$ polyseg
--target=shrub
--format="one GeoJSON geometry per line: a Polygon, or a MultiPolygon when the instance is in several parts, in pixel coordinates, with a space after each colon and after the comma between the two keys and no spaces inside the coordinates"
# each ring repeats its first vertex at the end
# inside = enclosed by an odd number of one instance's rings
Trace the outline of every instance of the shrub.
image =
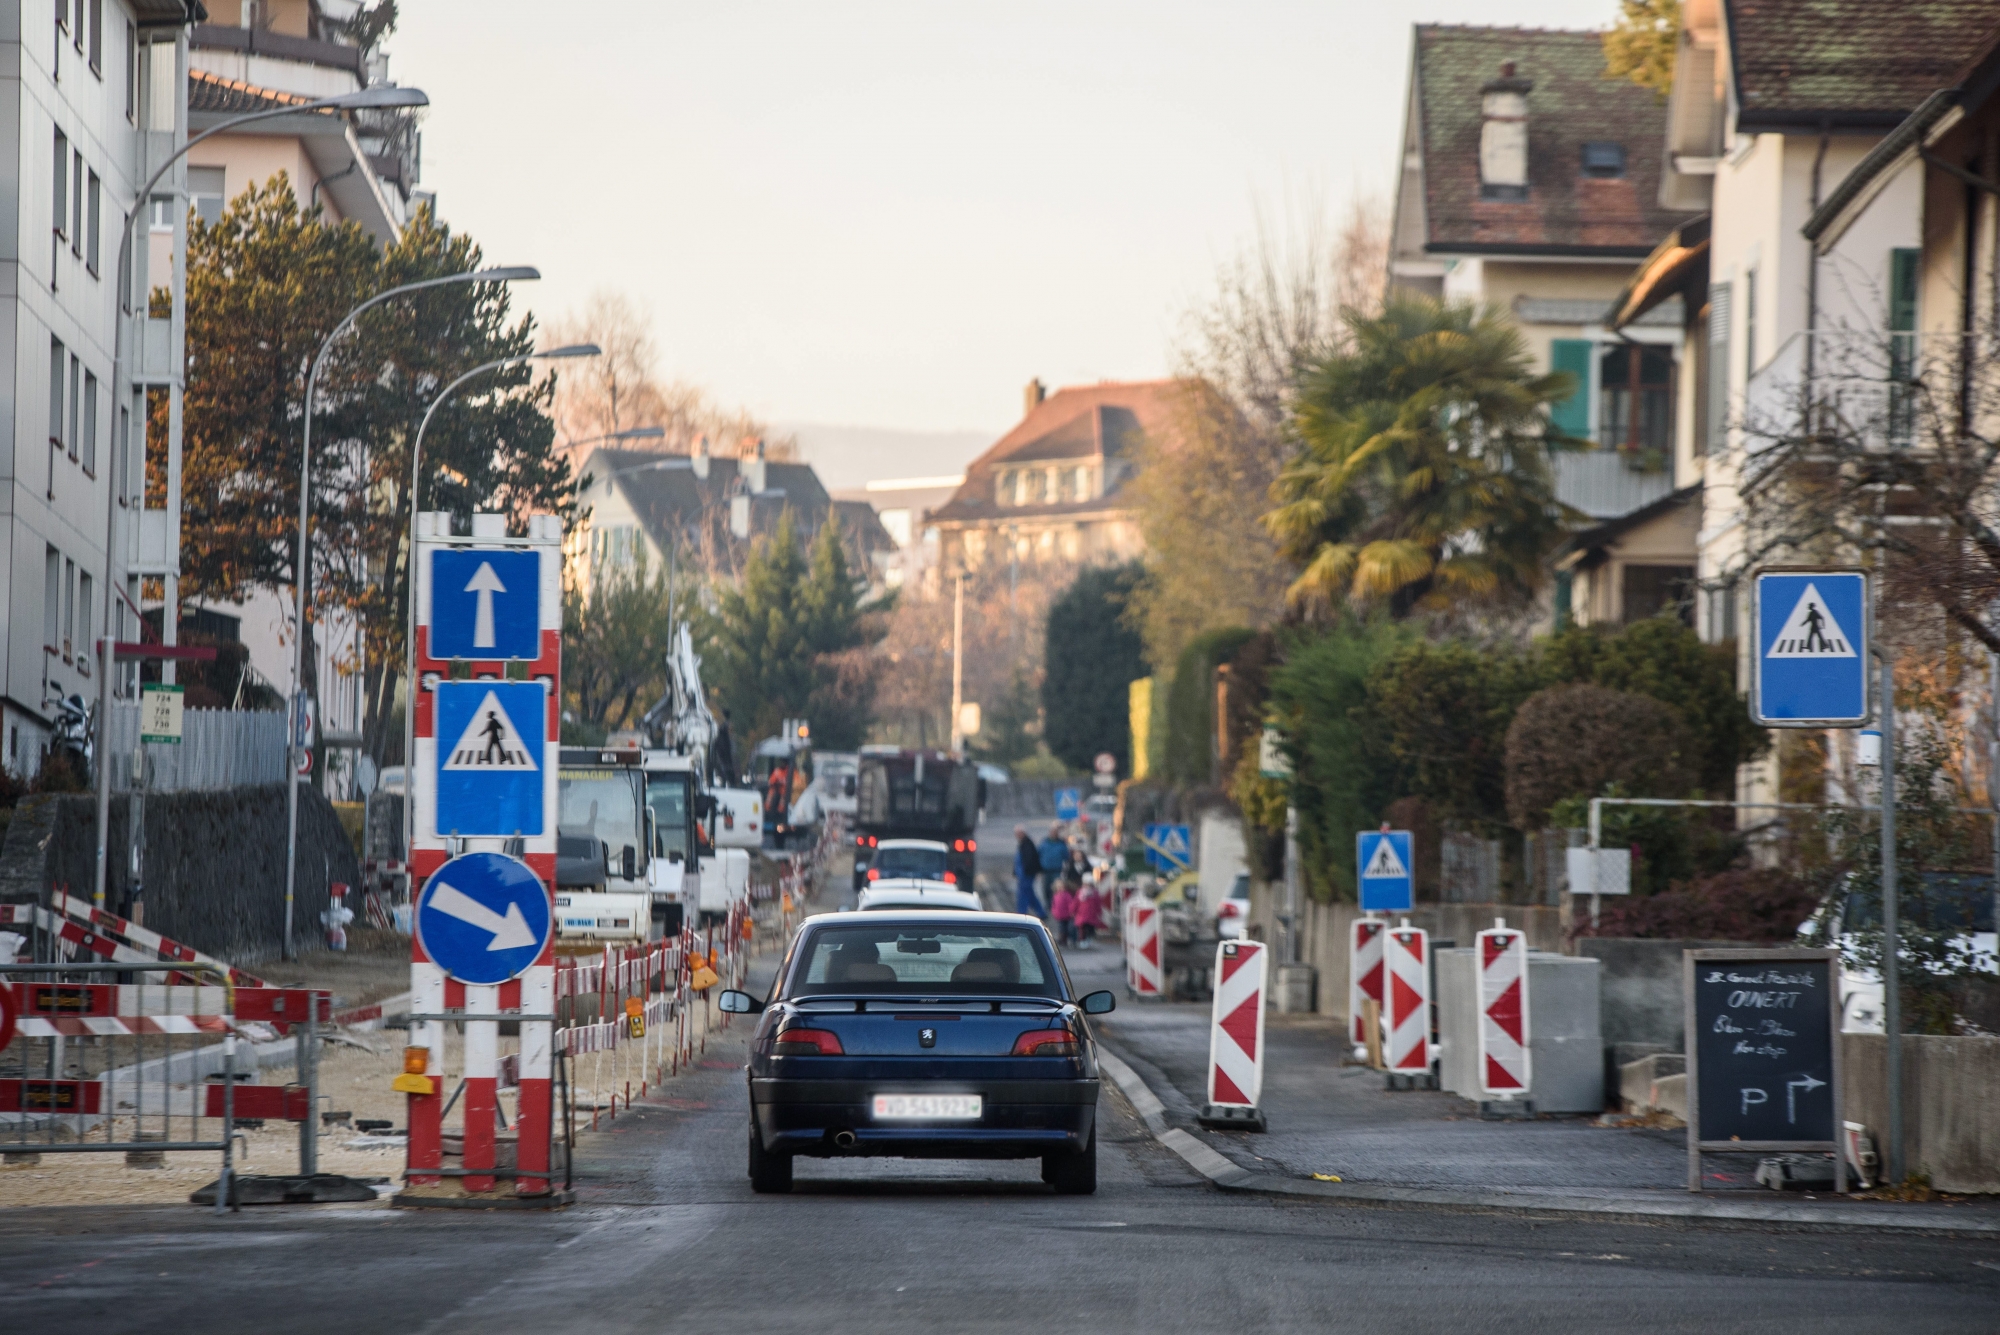
{"type": "Polygon", "coordinates": [[[1648,697],[1591,685],[1551,687],[1531,697],[1517,710],[1505,736],[1507,811],[1516,828],[1530,832],[1546,823],[1551,806],[1564,798],[1600,795],[1613,784],[1632,797],[1679,797],[1692,787],[1692,775],[1681,757],[1684,725],[1678,710],[1648,697]]]}
{"type": "Polygon", "coordinates": [[[1673,886],[1659,894],[1604,900],[1599,921],[1594,929],[1585,921],[1577,928],[1579,936],[1728,940],[1761,943],[1783,943],[1795,939],[1799,927],[1817,910],[1820,894],[1813,885],[1779,869],[1736,869],[1673,886]]]}

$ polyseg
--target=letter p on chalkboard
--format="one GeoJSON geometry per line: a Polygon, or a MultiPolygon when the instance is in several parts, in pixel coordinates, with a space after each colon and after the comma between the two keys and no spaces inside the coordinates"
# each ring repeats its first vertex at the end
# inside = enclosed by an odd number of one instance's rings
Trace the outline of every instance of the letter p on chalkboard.
{"type": "Polygon", "coordinates": [[[1687,1050],[1689,1191],[1702,1191],[1702,1153],[1830,1152],[1834,1157],[1836,1191],[1846,1192],[1846,1173],[1838,1139],[1841,1125],[1839,963],[1837,950],[1693,950],[1684,952],[1684,992],[1687,1050]]]}

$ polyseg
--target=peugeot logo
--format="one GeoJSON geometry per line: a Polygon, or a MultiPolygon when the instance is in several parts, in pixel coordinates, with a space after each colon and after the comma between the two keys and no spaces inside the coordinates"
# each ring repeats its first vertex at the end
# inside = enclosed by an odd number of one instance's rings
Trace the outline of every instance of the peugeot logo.
{"type": "Polygon", "coordinates": [[[937,1032],[935,1028],[926,1027],[919,1030],[919,1039],[921,1047],[928,1049],[936,1047],[937,1032]]]}

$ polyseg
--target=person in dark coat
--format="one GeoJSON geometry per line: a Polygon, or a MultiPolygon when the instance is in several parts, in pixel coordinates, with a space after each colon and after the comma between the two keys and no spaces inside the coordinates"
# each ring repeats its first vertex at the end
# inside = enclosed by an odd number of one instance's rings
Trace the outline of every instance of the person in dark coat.
{"type": "Polygon", "coordinates": [[[724,708],[710,752],[712,767],[715,772],[717,787],[737,787],[740,777],[734,754],[730,709],[724,708]]]}
{"type": "Polygon", "coordinates": [[[1036,846],[1024,826],[1018,825],[1014,828],[1017,839],[1017,850],[1014,868],[1017,886],[1016,912],[1039,917],[1046,917],[1042,903],[1036,892],[1035,882],[1042,870],[1036,846]]]}

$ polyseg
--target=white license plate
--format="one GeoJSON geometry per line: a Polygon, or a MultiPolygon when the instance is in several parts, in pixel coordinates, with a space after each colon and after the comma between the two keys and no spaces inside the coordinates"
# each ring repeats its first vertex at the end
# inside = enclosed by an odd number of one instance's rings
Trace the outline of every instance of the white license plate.
{"type": "Polygon", "coordinates": [[[879,1120],[924,1119],[977,1120],[983,1115],[983,1096],[956,1094],[930,1095],[900,1094],[878,1094],[873,1097],[873,1117],[879,1120]]]}

